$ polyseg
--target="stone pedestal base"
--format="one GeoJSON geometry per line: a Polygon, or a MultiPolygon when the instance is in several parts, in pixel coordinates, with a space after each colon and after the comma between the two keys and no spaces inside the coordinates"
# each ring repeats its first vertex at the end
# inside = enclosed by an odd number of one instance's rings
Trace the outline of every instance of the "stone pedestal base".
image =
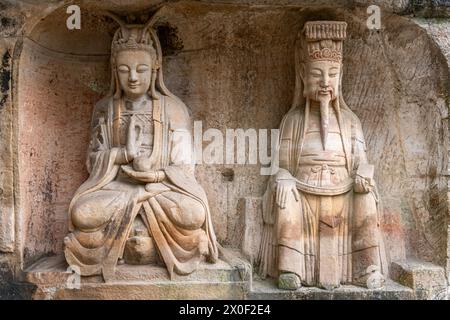
{"type": "Polygon", "coordinates": [[[413,289],[417,299],[424,300],[446,300],[450,299],[450,293],[444,268],[428,262],[413,260],[409,260],[402,262],[393,262],[391,265],[391,273],[394,280],[413,289]]]}
{"type": "Polygon", "coordinates": [[[197,272],[187,276],[177,276],[170,281],[165,267],[151,266],[118,265],[115,279],[105,284],[101,276],[83,277],[81,279],[68,269],[67,265],[62,257],[43,258],[25,271],[25,281],[35,286],[31,298],[36,299],[111,299],[115,300],[130,299],[148,300],[161,299],[245,299],[249,282],[241,279],[241,274],[247,273],[222,261],[215,264],[203,263],[197,272]]]}
{"type": "Polygon", "coordinates": [[[414,290],[403,286],[392,281],[387,281],[386,285],[381,289],[371,290],[356,286],[350,285],[341,286],[333,290],[326,290],[313,287],[302,287],[294,291],[277,289],[276,281],[271,279],[264,280],[254,280],[252,288],[248,298],[258,300],[262,299],[266,300],[410,300],[414,299],[414,290]]]}
{"type": "Polygon", "coordinates": [[[238,254],[227,250],[223,258],[215,264],[203,263],[197,271],[187,276],[176,276],[170,281],[165,267],[151,266],[118,265],[115,280],[105,283],[101,276],[84,277],[80,278],[70,271],[63,257],[55,257],[43,258],[25,271],[22,286],[26,285],[27,299],[112,299],[116,300],[131,299],[153,300],[182,299],[202,300],[200,299],[275,300],[331,300],[335,299],[356,300],[400,300],[423,299],[446,299],[437,296],[440,286],[447,291],[443,268],[424,262],[411,261],[403,263],[392,263],[392,271],[395,281],[388,280],[383,288],[371,290],[351,285],[345,285],[333,290],[327,290],[309,287],[302,287],[294,291],[282,290],[277,287],[276,279],[260,279],[254,273],[251,277],[250,265],[242,262],[238,254]]]}

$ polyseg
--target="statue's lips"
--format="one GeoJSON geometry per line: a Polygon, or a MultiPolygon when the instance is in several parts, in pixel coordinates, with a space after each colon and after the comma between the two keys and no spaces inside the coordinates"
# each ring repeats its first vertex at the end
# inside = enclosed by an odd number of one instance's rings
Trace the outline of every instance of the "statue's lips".
{"type": "Polygon", "coordinates": [[[139,84],[130,84],[127,86],[131,89],[135,89],[139,87],[141,85],[139,84]]]}
{"type": "Polygon", "coordinates": [[[319,89],[318,94],[323,95],[327,95],[331,94],[331,91],[329,90],[320,90],[319,89]]]}

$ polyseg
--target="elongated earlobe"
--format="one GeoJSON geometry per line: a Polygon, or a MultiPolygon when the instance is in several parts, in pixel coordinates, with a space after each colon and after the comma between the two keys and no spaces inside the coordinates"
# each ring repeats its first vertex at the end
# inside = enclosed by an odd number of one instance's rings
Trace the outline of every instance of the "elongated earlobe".
{"type": "Polygon", "coordinates": [[[154,66],[152,69],[152,76],[150,90],[150,94],[153,99],[159,99],[159,98],[156,92],[156,86],[157,70],[154,66]]]}

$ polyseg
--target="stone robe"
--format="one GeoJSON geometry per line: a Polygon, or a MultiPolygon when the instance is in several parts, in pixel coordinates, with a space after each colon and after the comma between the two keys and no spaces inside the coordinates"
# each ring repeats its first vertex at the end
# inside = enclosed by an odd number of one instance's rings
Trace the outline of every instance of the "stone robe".
{"type": "Polygon", "coordinates": [[[302,151],[310,112],[304,107],[293,108],[285,116],[280,126],[279,171],[270,178],[263,200],[263,219],[264,223],[261,248],[258,259],[259,271],[262,277],[270,276],[278,277],[281,272],[291,272],[297,274],[305,285],[332,288],[341,284],[355,282],[366,274],[368,266],[378,266],[386,272],[386,262],[379,229],[378,197],[375,189],[367,193],[354,193],[354,178],[359,166],[367,163],[364,138],[359,120],[344,104],[337,117],[345,163],[341,170],[341,181],[334,186],[325,187],[299,179],[302,175],[302,151]],[[301,198],[297,202],[292,193],[288,197],[285,209],[281,209],[275,202],[277,180],[294,179],[301,198]]]}
{"type": "Polygon", "coordinates": [[[196,269],[203,256],[213,263],[218,257],[215,235],[205,192],[195,179],[193,165],[185,162],[190,160],[190,149],[186,139],[192,136],[189,116],[186,106],[179,100],[173,96],[160,95],[160,99],[153,100],[152,119],[153,142],[150,159],[152,169],[164,171],[166,178],[160,183],[144,183],[128,178],[120,164],[115,163],[122,147],[119,130],[125,130],[115,116],[119,102],[111,97],[101,100],[95,107],[92,123],[92,139],[88,154],[87,165],[90,175],[88,179],[76,192],[69,208],[70,233],[65,242],[65,255],[68,263],[78,267],[83,276],[102,274],[105,280],[113,278],[118,259],[122,257],[126,241],[129,236],[136,216],[140,214],[171,277],[174,272],[178,274],[189,274],[196,269]],[[94,219],[101,225],[93,230],[75,226],[72,219],[77,219],[81,225],[83,220],[94,219]]]}

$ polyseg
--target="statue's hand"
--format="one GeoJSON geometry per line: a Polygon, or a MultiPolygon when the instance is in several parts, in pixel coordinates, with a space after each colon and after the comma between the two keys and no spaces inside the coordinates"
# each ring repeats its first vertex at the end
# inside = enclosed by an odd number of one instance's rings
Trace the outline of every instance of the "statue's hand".
{"type": "Polygon", "coordinates": [[[152,165],[148,156],[144,155],[142,156],[138,156],[134,158],[133,163],[133,169],[137,171],[144,172],[148,172],[152,170],[152,165]]]}
{"type": "Polygon", "coordinates": [[[354,191],[357,193],[368,193],[372,191],[374,186],[371,179],[364,178],[358,175],[356,175],[354,185],[354,191]]]}
{"type": "Polygon", "coordinates": [[[146,172],[135,171],[130,165],[122,165],[121,167],[124,173],[135,180],[138,181],[146,183],[151,183],[160,182],[164,180],[166,176],[165,177],[165,172],[162,170],[153,170],[146,172]]]}
{"type": "Polygon", "coordinates": [[[136,123],[136,119],[134,115],[130,117],[130,122],[128,128],[127,143],[126,147],[127,155],[129,161],[133,160],[138,154],[138,148],[141,142],[141,133],[142,129],[140,125],[136,123]]]}
{"type": "Polygon", "coordinates": [[[277,180],[276,185],[276,202],[278,206],[282,209],[286,208],[286,205],[287,199],[291,192],[292,192],[296,201],[299,201],[300,197],[298,190],[297,191],[296,185],[294,180],[289,179],[287,180],[277,180]]]}

